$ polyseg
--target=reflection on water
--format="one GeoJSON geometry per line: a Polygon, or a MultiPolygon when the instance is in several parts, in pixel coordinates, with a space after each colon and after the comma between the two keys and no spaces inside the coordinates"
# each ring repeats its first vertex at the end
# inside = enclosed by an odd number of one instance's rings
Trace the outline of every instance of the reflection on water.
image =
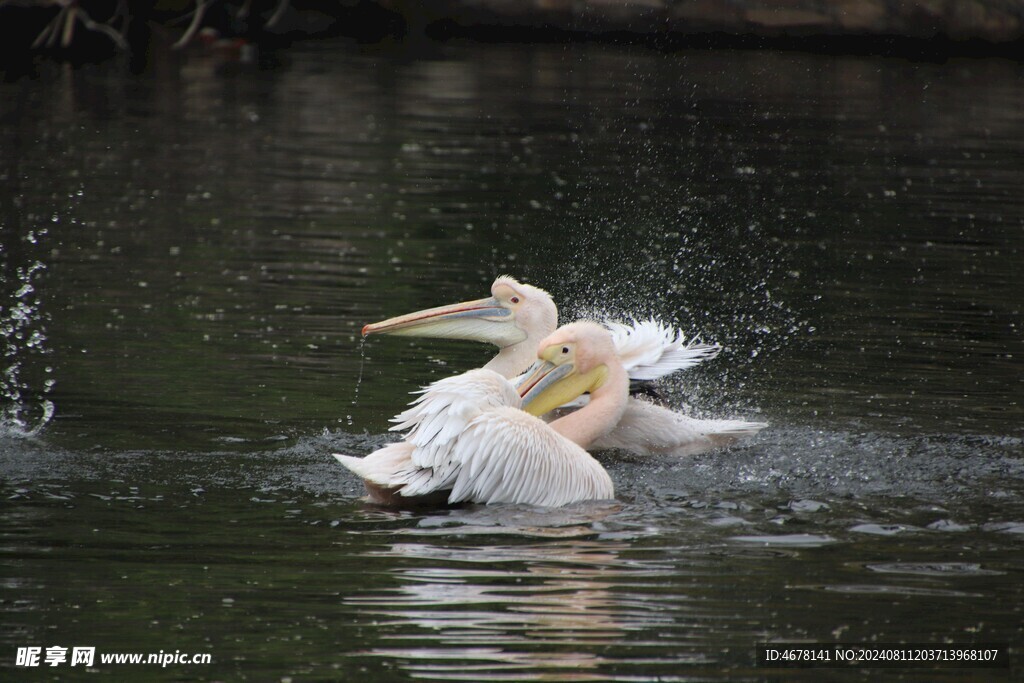
{"type": "Polygon", "coordinates": [[[399,570],[396,577],[403,586],[391,596],[353,599],[351,604],[361,607],[361,611],[408,622],[440,638],[447,648],[439,652],[433,641],[425,653],[412,649],[374,649],[374,653],[415,659],[449,659],[458,661],[489,660],[507,665],[490,668],[491,673],[499,673],[504,669],[593,668],[597,663],[595,656],[570,656],[556,660],[548,654],[524,651],[531,647],[567,641],[590,646],[614,644],[633,620],[637,629],[649,624],[650,619],[617,605],[609,590],[615,583],[628,579],[621,568],[616,568],[616,548],[606,544],[575,542],[556,546],[500,547],[449,549],[410,544],[397,544],[390,550],[392,557],[430,559],[432,564],[469,564],[463,568],[435,568],[399,570]],[[528,562],[523,572],[488,568],[528,562]],[[500,643],[501,649],[478,649],[500,643]]]}
{"type": "MultiPolygon", "coordinates": [[[[215,664],[207,669],[146,671],[153,680],[743,680],[759,680],[752,646],[763,641],[1006,642],[1022,654],[1024,498],[1019,364],[1024,100],[1018,64],[985,59],[938,64],[761,53],[662,53],[605,46],[440,46],[433,52],[325,43],[292,48],[277,68],[254,72],[204,56],[168,56],[146,75],[126,76],[113,65],[66,70],[40,65],[41,79],[0,84],[0,214],[4,425],[0,435],[0,555],[4,647],[92,644],[107,651],[211,651],[215,664]],[[426,340],[358,339],[363,323],[443,302],[475,298],[503,271],[552,291],[566,319],[586,313],[659,317],[727,348],[719,358],[666,382],[665,394],[699,414],[758,416],[772,425],[750,445],[680,460],[599,453],[616,484],[617,504],[550,510],[513,507],[397,513],[363,506],[360,486],[327,457],[333,451],[368,453],[386,442],[388,421],[418,385],[486,361],[490,348],[426,340]]],[[[981,680],[968,669],[899,673],[906,680],[981,680]]],[[[865,673],[835,671],[832,680],[863,680],[865,673]]]]}
{"type": "MultiPolygon", "coordinates": [[[[939,615],[988,600],[1014,583],[1006,574],[1024,570],[1019,561],[983,550],[981,561],[859,562],[853,558],[917,552],[931,544],[933,554],[961,557],[964,548],[939,550],[942,543],[900,544],[899,550],[861,541],[848,519],[862,512],[843,504],[777,506],[805,514],[801,521],[780,522],[748,496],[742,503],[724,501],[708,506],[695,501],[679,506],[621,506],[617,509],[558,511],[545,527],[541,511],[512,507],[459,510],[431,516],[384,515],[385,528],[347,532],[399,539],[368,550],[362,560],[386,560],[386,581],[351,592],[342,602],[375,624],[378,637],[349,654],[357,662],[390,662],[417,680],[689,680],[711,675],[731,680],[753,675],[749,644],[788,635],[850,642],[883,641],[897,632],[929,643],[940,637],[973,640],[976,623],[957,635],[939,615]],[[716,520],[738,518],[760,534],[733,538],[716,520]],[[877,610],[888,619],[917,616],[897,628],[857,617],[877,610]],[[813,525],[829,534],[777,533],[784,526],[813,525]],[[829,610],[808,609],[808,604],[829,605],[829,610]]],[[[956,673],[940,672],[938,680],[958,680],[956,673]]],[[[975,546],[989,541],[975,535],[975,546]]]]}
{"type": "Polygon", "coordinates": [[[344,601],[365,615],[383,618],[381,626],[398,631],[370,650],[352,656],[371,655],[395,660],[414,677],[449,680],[505,680],[512,676],[524,680],[617,680],[611,669],[669,673],[680,664],[705,663],[705,654],[689,653],[685,643],[661,633],[660,640],[650,640],[652,630],[674,631],[692,598],[667,592],[648,595],[636,588],[661,581],[670,582],[676,571],[669,560],[650,561],[630,559],[631,543],[625,539],[608,539],[593,527],[614,511],[589,505],[571,513],[540,511],[500,506],[496,509],[424,519],[405,533],[440,537],[441,545],[428,542],[397,542],[370,554],[393,559],[395,586],[380,593],[354,596],[344,601]],[[509,536],[507,544],[450,545],[469,531],[470,537],[509,536]],[[619,652],[628,637],[630,655],[619,652]],[[569,642],[575,651],[558,651],[569,642]],[[440,522],[447,535],[436,534],[440,522]],[[666,657],[665,648],[680,649],[666,657]],[[573,526],[550,526],[567,523],[574,516],[573,526]]]}

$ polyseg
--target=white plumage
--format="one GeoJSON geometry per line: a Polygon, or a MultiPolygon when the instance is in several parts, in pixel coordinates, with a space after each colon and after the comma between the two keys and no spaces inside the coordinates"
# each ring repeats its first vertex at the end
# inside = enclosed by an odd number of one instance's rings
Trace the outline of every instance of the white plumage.
{"type": "Polygon", "coordinates": [[[390,444],[363,458],[334,454],[340,463],[365,480],[372,501],[387,504],[436,500],[440,494],[447,502],[508,503],[559,506],[582,500],[613,498],[614,487],[605,469],[581,446],[602,435],[617,422],[627,400],[628,378],[612,354],[609,333],[593,323],[576,323],[554,334],[551,355],[568,354],[569,344],[573,344],[573,358],[556,360],[575,370],[578,377],[599,365],[593,387],[576,389],[592,391],[592,402],[578,413],[549,424],[521,410],[519,391],[506,379],[492,370],[478,369],[434,382],[403,412],[394,418],[394,430],[408,430],[402,442],[390,444]]]}
{"type": "Polygon", "coordinates": [[[608,449],[621,449],[642,455],[657,454],[679,456],[695,454],[714,448],[728,446],[743,438],[753,436],[766,427],[768,423],[737,420],[709,419],[693,418],[640,398],[632,398],[627,404],[625,412],[613,430],[592,443],[591,448],[595,450],[608,449]]]}
{"type": "Polygon", "coordinates": [[[655,380],[714,358],[720,353],[722,347],[717,344],[706,344],[696,340],[687,342],[682,333],[654,319],[626,323],[605,320],[604,325],[609,329],[620,361],[632,380],[655,380]]]}
{"type": "MultiPolygon", "coordinates": [[[[420,311],[365,326],[363,332],[466,339],[491,342],[500,348],[498,354],[484,366],[508,378],[520,375],[533,361],[539,341],[553,332],[557,324],[557,309],[550,295],[542,289],[521,283],[508,276],[502,276],[493,281],[490,298],[420,311]]],[[[639,454],[666,453],[681,455],[729,444],[740,438],[756,434],[766,423],[735,420],[697,420],[637,398],[630,398],[621,424],[592,444],[590,448],[619,448],[639,454]]],[[[608,321],[603,323],[611,335],[617,358],[632,380],[647,381],[658,379],[716,357],[722,349],[720,345],[686,340],[679,330],[653,319],[627,323],[608,321]]],[[[571,409],[586,405],[589,397],[581,395],[563,407],[571,409]]]]}

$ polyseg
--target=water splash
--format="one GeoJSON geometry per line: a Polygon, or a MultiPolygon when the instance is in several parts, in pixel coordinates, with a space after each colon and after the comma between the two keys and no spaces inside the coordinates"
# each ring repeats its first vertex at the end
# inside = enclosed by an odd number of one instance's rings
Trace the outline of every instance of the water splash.
{"type": "Polygon", "coordinates": [[[53,417],[55,407],[49,396],[55,384],[52,374],[53,368],[48,365],[42,368],[45,379],[40,379],[35,361],[50,353],[46,332],[47,315],[43,311],[38,285],[46,270],[46,265],[33,257],[40,241],[47,233],[47,228],[37,228],[14,240],[0,246],[0,290],[6,293],[4,303],[0,304],[0,337],[3,341],[2,364],[0,371],[0,434],[28,438],[37,436],[53,417]]]}
{"type": "MultiPolygon", "coordinates": [[[[365,363],[365,350],[366,336],[361,336],[359,345],[360,359],[359,370],[351,404],[354,410],[358,403],[363,376],[365,363]]],[[[351,413],[346,416],[346,422],[347,426],[353,426],[353,417],[351,413]]]]}

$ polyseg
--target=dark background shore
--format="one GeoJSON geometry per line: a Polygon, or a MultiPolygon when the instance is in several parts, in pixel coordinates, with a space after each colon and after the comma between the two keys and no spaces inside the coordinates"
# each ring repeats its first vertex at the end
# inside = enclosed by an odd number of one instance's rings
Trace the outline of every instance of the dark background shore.
{"type": "Polygon", "coordinates": [[[157,0],[127,3],[122,0],[82,0],[63,2],[48,0],[19,0],[0,5],[0,59],[10,64],[28,55],[47,53],[65,60],[99,60],[125,51],[142,60],[163,47],[233,39],[263,46],[283,46],[303,38],[348,35],[364,41],[468,38],[485,41],[545,42],[589,40],[647,44],[665,48],[688,47],[795,49],[814,52],[893,55],[937,60],[952,56],[993,56],[1024,59],[1024,2],[1016,0],[354,0],[325,3],[302,0],[212,0],[197,3],[186,0],[157,0]]]}

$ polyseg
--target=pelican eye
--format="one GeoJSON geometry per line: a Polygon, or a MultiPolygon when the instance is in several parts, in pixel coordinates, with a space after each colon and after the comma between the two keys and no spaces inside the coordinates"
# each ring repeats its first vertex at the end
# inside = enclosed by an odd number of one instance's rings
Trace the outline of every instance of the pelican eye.
{"type": "Polygon", "coordinates": [[[565,346],[561,349],[562,354],[568,354],[569,352],[569,347],[565,346]]]}
{"type": "Polygon", "coordinates": [[[520,301],[519,297],[515,296],[514,296],[509,300],[514,304],[518,304],[520,301]]]}

